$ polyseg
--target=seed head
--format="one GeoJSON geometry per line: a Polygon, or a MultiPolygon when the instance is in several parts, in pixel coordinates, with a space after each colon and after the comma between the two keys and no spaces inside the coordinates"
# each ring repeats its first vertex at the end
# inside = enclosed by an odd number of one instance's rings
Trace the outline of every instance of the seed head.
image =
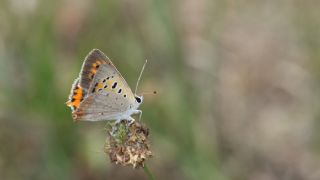
{"type": "Polygon", "coordinates": [[[108,131],[108,136],[104,147],[105,153],[109,155],[111,162],[125,166],[132,165],[134,168],[143,167],[146,160],[153,156],[150,150],[150,146],[148,138],[149,132],[148,128],[144,125],[139,122],[135,121],[130,124],[126,121],[123,121],[114,125],[113,124],[111,131],[108,131]]]}

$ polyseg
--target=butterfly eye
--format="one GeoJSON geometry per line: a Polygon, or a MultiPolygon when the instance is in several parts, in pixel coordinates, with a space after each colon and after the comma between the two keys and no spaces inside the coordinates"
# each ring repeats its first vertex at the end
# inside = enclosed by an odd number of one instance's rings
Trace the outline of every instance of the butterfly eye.
{"type": "Polygon", "coordinates": [[[141,103],[141,98],[136,96],[135,98],[138,103],[141,103]]]}

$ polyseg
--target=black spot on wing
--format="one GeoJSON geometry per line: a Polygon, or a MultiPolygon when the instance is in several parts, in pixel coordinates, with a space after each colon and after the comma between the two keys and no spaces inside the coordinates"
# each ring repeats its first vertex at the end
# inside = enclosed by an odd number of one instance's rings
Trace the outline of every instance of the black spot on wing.
{"type": "Polygon", "coordinates": [[[117,82],[116,82],[112,85],[112,89],[115,89],[117,85],[117,82]]]}

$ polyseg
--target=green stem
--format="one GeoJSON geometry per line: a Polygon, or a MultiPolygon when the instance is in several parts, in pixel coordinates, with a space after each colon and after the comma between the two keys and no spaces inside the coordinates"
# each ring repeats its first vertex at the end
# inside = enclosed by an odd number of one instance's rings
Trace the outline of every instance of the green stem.
{"type": "Polygon", "coordinates": [[[144,171],[147,176],[149,180],[155,180],[155,179],[153,175],[147,166],[148,165],[144,165],[143,170],[144,168],[144,171]]]}

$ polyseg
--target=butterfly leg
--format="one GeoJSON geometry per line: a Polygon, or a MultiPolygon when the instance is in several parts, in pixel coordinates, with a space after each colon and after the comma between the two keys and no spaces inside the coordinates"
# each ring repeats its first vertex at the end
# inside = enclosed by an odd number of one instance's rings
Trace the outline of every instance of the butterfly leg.
{"type": "Polygon", "coordinates": [[[142,113],[142,111],[140,110],[136,110],[135,109],[134,114],[139,114],[139,121],[141,121],[142,113]]]}
{"type": "Polygon", "coordinates": [[[129,117],[127,120],[129,121],[128,126],[129,126],[136,120],[130,116],[129,117]]]}
{"type": "Polygon", "coordinates": [[[139,111],[139,121],[141,121],[142,115],[142,111],[140,109],[139,111]]]}
{"type": "Polygon", "coordinates": [[[118,119],[115,121],[115,125],[116,124],[120,123],[122,119],[118,119]]]}

